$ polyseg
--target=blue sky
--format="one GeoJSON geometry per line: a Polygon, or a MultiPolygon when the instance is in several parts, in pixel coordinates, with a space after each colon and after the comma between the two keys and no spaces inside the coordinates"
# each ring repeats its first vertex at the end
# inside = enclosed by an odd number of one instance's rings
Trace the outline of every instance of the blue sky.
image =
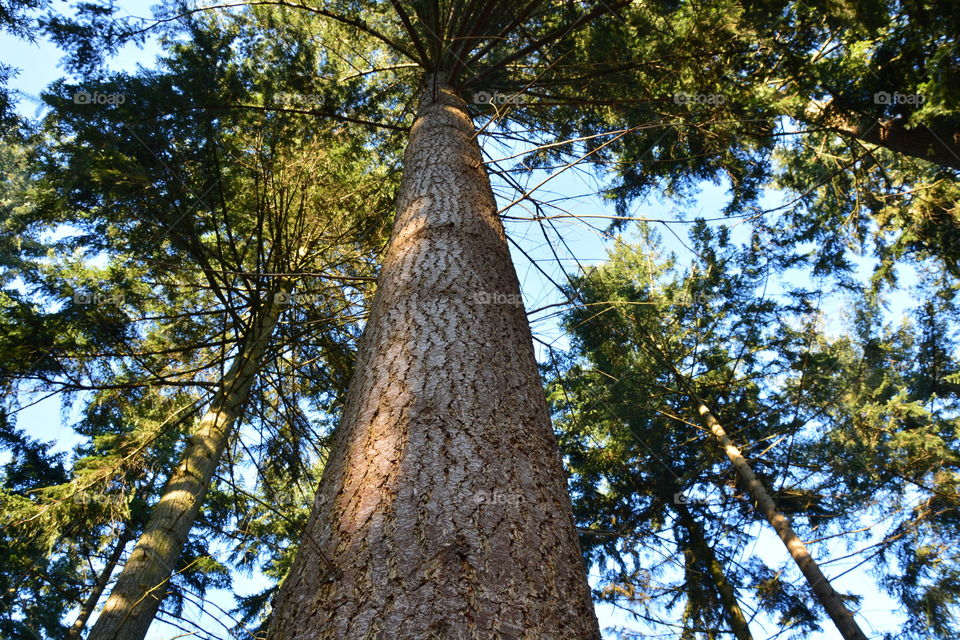
{"type": "MultiPolygon", "coordinates": [[[[27,116],[35,116],[38,106],[32,99],[51,82],[64,74],[58,66],[59,53],[46,42],[29,44],[0,33],[0,58],[21,69],[21,74],[10,84],[23,93],[19,109],[27,116]]],[[[839,590],[864,596],[861,621],[868,630],[894,632],[898,629],[898,618],[891,613],[892,604],[864,569],[853,569],[835,582],[839,590]]],[[[62,415],[59,399],[52,398],[20,412],[18,421],[33,437],[56,441],[62,450],[70,450],[80,439],[68,426],[77,415],[62,415]]],[[[600,230],[606,226],[606,221],[565,219],[555,222],[580,264],[589,265],[604,260],[606,239],[600,230]]],[[[510,236],[558,282],[563,282],[562,268],[574,270],[577,262],[565,254],[562,267],[555,262],[536,224],[524,221],[508,221],[506,225],[510,236]]],[[[529,260],[514,248],[513,253],[527,309],[535,309],[560,301],[558,293],[529,260]]],[[[743,549],[743,560],[756,553],[773,566],[783,566],[799,582],[798,574],[789,564],[781,543],[761,523],[754,523],[757,534],[751,547],[743,549]]],[[[541,198],[571,198],[596,190],[596,184],[578,172],[569,171],[542,187],[541,198]]],[[[704,185],[699,198],[683,210],[687,220],[700,216],[707,218],[719,217],[726,198],[725,190],[715,185],[704,185]]],[[[658,250],[689,256],[681,240],[686,238],[686,224],[658,225],[663,242],[658,250]]],[[[672,203],[649,201],[635,204],[634,215],[679,222],[679,210],[672,203]]],[[[534,316],[532,325],[535,335],[543,341],[564,347],[565,337],[552,317],[534,316]]],[[[613,213],[607,204],[594,197],[579,197],[575,200],[564,200],[563,207],[582,215],[613,213]]],[[[149,67],[154,57],[154,49],[125,49],[115,62],[116,68],[133,69],[138,63],[149,67]]],[[[605,606],[597,608],[603,626],[625,626],[641,633],[650,629],[605,606]]],[[[150,634],[151,640],[165,640],[179,636],[183,631],[161,624],[154,624],[150,634]]],[[[128,15],[148,16],[150,3],[125,0],[119,4],[128,15]]],[[[259,590],[263,582],[256,576],[238,576],[237,591],[248,593],[259,590]]],[[[841,545],[819,543],[812,548],[815,555],[828,557],[847,554],[841,545]]],[[[827,575],[836,576],[850,569],[857,560],[826,564],[827,575]]],[[[492,159],[511,155],[517,150],[488,144],[484,150],[492,159]]],[[[825,309],[828,316],[835,311],[835,321],[840,322],[843,301],[837,298],[827,302],[825,309]]],[[[891,314],[898,315],[907,305],[908,297],[901,295],[892,297],[891,314]]],[[[217,593],[211,598],[220,608],[229,609],[232,605],[229,594],[217,593]]],[[[770,625],[758,626],[755,633],[758,638],[773,636],[778,630],[770,625]]],[[[196,612],[197,622],[210,630],[218,624],[196,612]]],[[[818,640],[840,637],[829,629],[812,637],[818,640]]],[[[779,203],[780,194],[769,193],[764,204],[779,203]]],[[[531,185],[539,182],[543,176],[535,174],[525,180],[531,185]]],[[[526,215],[518,206],[510,215],[526,215]]],[[[543,355],[543,348],[537,344],[538,354],[543,355]]],[[[870,269],[866,260],[863,268],[870,269]]]]}

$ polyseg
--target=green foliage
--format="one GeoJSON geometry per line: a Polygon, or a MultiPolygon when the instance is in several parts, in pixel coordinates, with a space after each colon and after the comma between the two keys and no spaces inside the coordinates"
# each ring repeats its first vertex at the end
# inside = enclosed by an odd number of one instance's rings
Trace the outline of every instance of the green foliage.
{"type": "MultiPolygon", "coordinates": [[[[80,3],[74,16],[52,14],[33,24],[44,3],[0,1],[0,28],[29,39],[40,27],[66,52],[65,66],[76,78],[53,84],[43,97],[50,111],[31,135],[22,126],[0,146],[0,362],[7,420],[32,393],[57,393],[83,410],[74,430],[85,439],[70,455],[54,453],[5,422],[0,437],[13,458],[4,470],[0,578],[6,600],[0,632],[13,638],[61,635],[62,616],[88,593],[106,552],[138,530],[247,326],[281,281],[294,283],[295,295],[263,364],[245,416],[179,565],[165,609],[171,616],[207,589],[229,585],[230,570],[257,571],[280,581],[290,565],[342,401],[391,212],[403,144],[423,72],[443,72],[469,103],[473,92],[521,93],[518,105],[471,105],[487,137],[543,144],[522,158],[516,171],[546,169],[585,158],[621,216],[648,194],[686,201],[707,180],[730,187],[725,213],[754,222],[748,243],[737,247],[729,230],[696,223],[690,236],[697,260],[684,270],[672,258],[619,242],[607,264],[574,277],[566,294],[578,302],[565,320],[574,348],[549,362],[550,389],[586,555],[604,571],[596,596],[681,625],[686,637],[711,635],[728,624],[698,529],[741,599],[798,637],[818,628],[822,616],[785,574],[757,559],[740,562],[755,516],[747,498],[691,412],[678,373],[718,412],[784,510],[817,536],[847,534],[869,517],[887,522],[873,569],[910,615],[903,637],[956,636],[957,418],[956,309],[952,279],[960,269],[956,166],[932,163],[864,138],[880,121],[954,140],[960,121],[956,74],[958,19],[950,2],[774,2],[449,3],[418,1],[239,7],[198,11],[185,1],[161,5],[153,30],[163,54],[155,68],[113,73],[104,64],[125,43],[143,42],[146,23],[120,20],[113,3],[80,3]],[[852,321],[837,335],[825,326],[814,290],[765,295],[770,280],[803,271],[851,290],[852,321]],[[881,321],[883,291],[897,285],[904,264],[927,270],[913,319],[895,325],[881,321]],[[854,273],[868,255],[876,258],[872,290],[862,294],[854,273]],[[789,195],[783,208],[760,211],[761,195],[772,186],[789,195]],[[124,96],[108,105],[75,101],[81,92],[124,96]],[[922,101],[877,101],[878,92],[924,96],[922,101]],[[83,304],[86,293],[122,303],[83,304]],[[683,491],[708,503],[676,503],[683,491]]],[[[262,624],[273,586],[237,601],[242,626],[262,624]]],[[[18,125],[5,84],[13,70],[0,66],[0,125],[18,125]]],[[[644,245],[660,241],[641,227],[644,245]]]]}
{"type": "MultiPolygon", "coordinates": [[[[555,361],[549,396],[556,410],[561,449],[572,475],[575,515],[583,533],[582,544],[589,560],[606,567],[599,597],[644,608],[646,616],[662,620],[683,603],[683,627],[690,632],[727,626],[716,587],[708,581],[707,557],[691,545],[696,530],[704,529],[729,583],[742,592],[758,592],[773,571],[760,562],[744,565],[737,558],[749,535],[744,523],[754,520],[749,500],[735,481],[720,450],[700,428],[668,364],[682,370],[713,406],[722,407],[724,419],[737,426],[734,437],[746,445],[797,431],[789,416],[769,412],[762,378],[782,374],[785,365],[770,356],[796,347],[801,336],[783,328],[788,308],[758,295],[770,273],[756,246],[738,250],[723,229],[715,233],[701,223],[691,233],[699,260],[682,272],[673,260],[620,241],[605,263],[572,280],[577,303],[564,320],[574,339],[571,357],[555,361]],[[694,565],[679,562],[685,555],[694,565]],[[653,558],[646,549],[657,549],[653,558]]],[[[759,605],[780,616],[780,623],[800,633],[818,628],[812,611],[788,597],[756,597],[759,605]]],[[[805,494],[790,485],[781,488],[781,498],[791,495],[811,519],[816,515],[799,504],[823,500],[815,491],[805,494]]],[[[759,463],[757,474],[772,475],[773,467],[759,463]]],[[[655,245],[657,236],[646,233],[643,240],[655,245]]]]}
{"type": "Polygon", "coordinates": [[[82,576],[69,552],[54,556],[50,553],[57,535],[55,523],[49,520],[33,527],[38,533],[25,541],[14,523],[35,513],[38,501],[37,492],[48,486],[65,482],[67,478],[64,455],[50,452],[50,444],[36,441],[14,427],[8,416],[0,414],[0,444],[12,457],[3,467],[0,494],[0,563],[4,570],[0,572],[0,633],[4,638],[17,639],[36,638],[41,630],[46,636],[55,637],[62,633],[60,622],[61,612],[68,608],[82,584],[82,576]]]}
{"type": "MultiPolygon", "coordinates": [[[[904,637],[951,637],[956,633],[955,548],[956,542],[958,437],[955,296],[937,280],[926,281],[913,320],[888,325],[866,297],[854,298],[851,331],[831,336],[810,292],[789,291],[779,303],[764,293],[777,262],[756,236],[739,249],[722,230],[713,233],[701,224],[690,233],[697,261],[683,272],[673,260],[619,241],[606,263],[574,278],[570,292],[578,302],[564,320],[573,338],[571,354],[555,356],[549,374],[549,393],[563,454],[570,470],[575,513],[587,559],[605,569],[598,595],[662,620],[685,599],[683,625],[690,631],[724,626],[716,592],[703,585],[706,566],[680,571],[680,557],[691,553],[687,505],[703,528],[728,577],[744,600],[775,618],[780,628],[802,635],[820,627],[822,613],[803,604],[809,599],[778,570],[755,558],[743,563],[739,554],[752,534],[744,524],[756,520],[750,502],[711,438],[701,431],[678,375],[720,416],[781,509],[800,528],[822,537],[843,536],[848,547],[869,539],[863,559],[909,615],[904,637]],[[675,496],[682,491],[690,499],[679,505],[675,496]]],[[[656,237],[645,234],[643,243],[656,245],[656,237]]]]}

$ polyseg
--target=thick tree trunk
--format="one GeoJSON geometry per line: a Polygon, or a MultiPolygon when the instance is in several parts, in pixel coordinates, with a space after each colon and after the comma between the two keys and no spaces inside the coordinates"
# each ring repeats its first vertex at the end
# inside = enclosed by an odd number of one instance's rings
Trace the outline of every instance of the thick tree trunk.
{"type": "Polygon", "coordinates": [[[107,559],[101,572],[90,593],[82,605],[75,621],[66,634],[67,640],[75,640],[79,638],[105,589],[127,545],[133,537],[133,528],[129,522],[124,528],[107,559]]]}
{"type": "Polygon", "coordinates": [[[368,324],[364,333],[344,415],[297,558],[275,601],[269,636],[275,640],[398,638],[583,640],[599,638],[560,458],[552,430],[518,283],[472,124],[462,101],[436,78],[426,83],[408,146],[395,224],[368,324]]]}
{"type": "Polygon", "coordinates": [[[816,124],[822,125],[839,133],[902,154],[921,159],[949,168],[960,170],[960,131],[937,131],[925,126],[921,126],[907,129],[904,119],[884,119],[863,122],[858,118],[842,112],[830,102],[811,101],[806,110],[807,117],[816,124]]]}
{"type": "Polygon", "coordinates": [[[778,510],[773,499],[753,472],[748,462],[704,403],[691,393],[695,407],[704,424],[715,437],[730,460],[736,472],[757,505],[759,510],[773,527],[803,574],[820,603],[824,608],[845,640],[866,640],[866,636],[857,623],[852,613],[846,606],[841,596],[832,586],[792,527],[788,518],[778,510]]]}
{"type": "Polygon", "coordinates": [[[174,571],[189,533],[197,516],[217,465],[232,431],[232,426],[247,401],[250,389],[279,318],[281,307],[270,300],[254,321],[240,351],[233,360],[210,406],[195,428],[181,457],[152,512],[149,520],[121,572],[87,640],[143,640],[167,591],[167,584],[174,571]]]}
{"type": "Polygon", "coordinates": [[[703,529],[684,504],[676,504],[674,508],[682,525],[689,535],[689,546],[695,557],[699,559],[707,568],[711,581],[717,592],[724,609],[725,616],[737,640],[754,640],[747,621],[738,601],[734,589],[727,579],[723,568],[710,545],[704,536],[703,529]]]}

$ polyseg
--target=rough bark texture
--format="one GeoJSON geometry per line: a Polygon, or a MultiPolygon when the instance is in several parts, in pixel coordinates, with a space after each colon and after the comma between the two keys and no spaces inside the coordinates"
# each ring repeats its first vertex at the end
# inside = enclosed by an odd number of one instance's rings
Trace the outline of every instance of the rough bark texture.
{"type": "Polygon", "coordinates": [[[189,533],[197,516],[217,465],[229,439],[232,425],[248,399],[250,389],[280,314],[280,306],[269,303],[253,323],[240,352],[234,359],[210,406],[195,428],[177,466],[166,484],[146,526],[123,568],[87,640],[143,640],[167,591],[167,584],[176,566],[189,533]]]}
{"type": "Polygon", "coordinates": [[[578,640],[599,638],[562,467],[551,426],[515,272],[471,121],[461,99],[436,80],[426,84],[408,145],[395,225],[359,354],[346,408],[298,556],[276,599],[269,635],[273,640],[356,639],[494,639],[578,640]]]}
{"type": "Polygon", "coordinates": [[[852,613],[846,606],[841,596],[832,586],[792,527],[787,517],[777,509],[774,501],[761,482],[757,479],[748,462],[707,407],[701,401],[695,400],[696,408],[705,425],[717,439],[760,511],[773,527],[803,574],[820,603],[824,608],[845,640],[866,640],[866,636],[857,623],[852,613]]]}
{"type": "Polygon", "coordinates": [[[689,546],[695,557],[702,561],[708,570],[711,581],[716,589],[724,609],[724,614],[737,640],[754,640],[747,621],[738,601],[734,588],[728,581],[724,570],[712,548],[705,538],[703,529],[684,504],[678,504],[674,507],[682,525],[687,531],[689,535],[689,546]]]}

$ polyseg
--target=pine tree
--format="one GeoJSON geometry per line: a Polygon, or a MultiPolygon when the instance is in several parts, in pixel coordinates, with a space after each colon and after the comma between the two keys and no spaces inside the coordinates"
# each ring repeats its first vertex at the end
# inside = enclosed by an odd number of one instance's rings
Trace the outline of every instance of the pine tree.
{"type": "MultiPolygon", "coordinates": [[[[102,73],[97,65],[120,44],[110,8],[84,4],[79,20],[52,19],[46,25],[86,84],[53,88],[46,177],[57,195],[39,204],[48,222],[79,220],[87,235],[55,245],[141,256],[107,270],[93,268],[80,257],[39,268],[42,241],[4,251],[26,269],[34,295],[68,295],[103,278],[132,294],[146,275],[162,295],[137,309],[175,317],[178,336],[137,335],[138,324],[114,309],[64,310],[64,332],[14,290],[3,320],[28,340],[1,345],[0,355],[19,386],[35,383],[125,403],[141,396],[106,387],[158,384],[184,390],[144,398],[203,404],[256,321],[271,318],[264,296],[309,266],[310,243],[294,236],[306,227],[278,214],[296,198],[279,178],[267,189],[245,170],[251,155],[273,162],[306,141],[303,167],[321,165],[328,132],[286,120],[292,113],[333,123],[362,169],[335,173],[339,186],[365,180],[372,158],[390,165],[407,146],[396,219],[343,417],[300,550],[273,610],[273,637],[370,635],[386,625],[407,634],[597,636],[546,408],[539,397],[529,329],[478,139],[489,134],[537,146],[521,158],[523,171],[593,162],[626,227],[632,201],[654,192],[683,197],[703,179],[727,179],[732,196],[724,212],[750,219],[776,240],[755,244],[772,257],[765,270],[804,266],[853,288],[851,252],[872,249],[880,260],[872,297],[894,282],[897,264],[914,259],[942,261],[956,274],[955,171],[956,100],[945,81],[956,49],[952,14],[944,4],[892,3],[814,8],[802,3],[542,3],[414,1],[212,10],[201,19],[185,4],[170,4],[161,16],[171,54],[161,72],[131,76],[102,73]],[[83,88],[134,95],[138,103],[107,112],[75,109],[66,96],[83,88]],[[115,372],[110,358],[65,357],[90,345],[109,351],[135,338],[144,349],[115,372]],[[756,208],[763,188],[774,183],[798,195],[777,217],[756,208]],[[930,94],[924,107],[869,101],[893,82],[907,95],[930,94]],[[521,553],[501,536],[509,523],[524,542],[521,553]],[[186,182],[164,176],[172,159],[185,168],[186,182]],[[28,372],[17,366],[18,353],[36,355],[28,372]],[[535,564],[551,567],[544,583],[532,579],[535,564]],[[221,323],[202,322],[210,304],[221,323]],[[804,257],[796,247],[812,240],[817,246],[804,257]],[[786,117],[811,129],[785,130],[786,117]],[[306,600],[314,622],[303,624],[306,600]]],[[[649,402],[693,424],[690,397],[718,413],[745,450],[772,432],[790,435],[790,454],[754,462],[754,477],[787,483],[770,491],[780,509],[814,527],[828,511],[837,528],[851,521],[831,511],[883,493],[882,478],[899,500],[918,485],[931,500],[901,520],[889,546],[912,572],[899,593],[939,635],[948,634],[951,593],[941,553],[896,541],[929,536],[943,547],[949,539],[938,515],[952,512],[951,406],[934,394],[952,394],[949,337],[935,328],[948,305],[931,302],[916,352],[919,370],[887,377],[883,357],[914,352],[903,335],[877,337],[866,320],[849,344],[797,327],[809,296],[789,308],[750,302],[744,290],[760,272],[758,261],[724,259],[725,238],[695,228],[708,269],[688,281],[718,298],[687,315],[667,346],[643,342],[654,363],[617,362],[622,369],[637,366],[659,386],[609,390],[623,459],[636,459],[634,424],[655,425],[650,443],[681,445],[649,402]],[[836,467],[803,479],[795,454],[815,465],[825,452],[839,456],[836,467]],[[807,395],[812,378],[831,390],[857,380],[859,396],[807,395]],[[881,438],[871,431],[864,414],[896,425],[881,438]],[[827,487],[851,488],[847,498],[825,499],[827,487]],[[918,474],[891,461],[904,454],[918,474]],[[756,349],[780,350],[777,359],[760,357],[756,349]],[[931,459],[944,473],[927,479],[931,459]],[[771,337],[772,322],[790,327],[771,337]]],[[[670,523],[683,561],[684,626],[750,634],[737,599],[750,579],[763,606],[808,630],[817,617],[766,566],[733,567],[720,548],[703,547],[704,532],[731,524],[666,500],[689,482],[748,488],[718,470],[723,461],[698,451],[655,473],[641,508],[629,502],[637,477],[626,473],[611,502],[589,481],[616,475],[586,447],[576,484],[586,498],[628,522],[670,523]]],[[[260,375],[298,376],[279,354],[300,340],[318,340],[322,359],[348,372],[351,358],[334,331],[320,336],[308,320],[301,332],[278,331],[287,342],[267,350],[260,375]]],[[[270,425],[281,401],[256,380],[246,414],[270,425]]],[[[335,259],[340,285],[368,277],[370,260],[352,249],[335,259]]],[[[166,434],[165,453],[179,455],[192,415],[166,434]]],[[[121,435],[97,451],[105,469],[120,450],[121,435]]],[[[360,307],[357,298],[332,292],[340,314],[360,307]]],[[[512,205],[529,203],[543,216],[536,194],[521,188],[512,205]]],[[[285,450],[292,428],[282,420],[276,445],[285,450]]],[[[624,563],[621,573],[639,575],[648,569],[624,563]]],[[[126,446],[150,432],[133,429],[126,446]]],[[[511,170],[496,177],[516,188],[511,170]]]]}
{"type": "MultiPolygon", "coordinates": [[[[174,105],[156,99],[179,83],[187,110],[222,98],[225,91],[256,90],[250,67],[227,66],[217,77],[216,62],[237,42],[251,47],[250,24],[240,24],[240,33],[220,37],[201,24],[193,25],[198,48],[174,48],[165,73],[115,77],[101,83],[100,90],[124,90],[132,108],[97,112],[55,95],[49,99],[56,109],[45,125],[50,133],[70,131],[71,135],[40,138],[38,198],[8,218],[36,242],[10,250],[35,297],[107,290],[107,304],[85,305],[77,300],[35,320],[44,329],[58,327],[61,334],[40,333],[40,346],[10,344],[43,357],[11,362],[10,377],[23,390],[95,391],[83,430],[95,441],[74,463],[70,482],[45,488],[46,502],[32,512],[5,513],[17,532],[59,518],[78,526],[79,518],[59,507],[72,496],[118,486],[122,513],[100,513],[102,526],[113,524],[110,551],[98,573],[59,608],[49,607],[51,620],[61,616],[75,602],[84,608],[71,633],[79,634],[102,592],[110,592],[105,611],[117,611],[116,601],[142,602],[136,613],[120,612],[131,628],[110,631],[110,615],[99,615],[95,633],[144,633],[165,598],[181,607],[182,589],[220,583],[225,569],[203,559],[206,545],[188,537],[226,446],[235,439],[237,418],[254,423],[261,417],[240,411],[261,402],[288,402],[265,370],[274,359],[303,359],[326,371],[309,383],[283,384],[296,400],[336,394],[350,368],[351,318],[344,312],[362,302],[363,291],[378,235],[377,199],[390,196],[390,175],[369,166],[360,142],[337,143],[335,129],[304,131],[303,120],[234,108],[226,118],[209,109],[164,131],[162,111],[174,105]],[[49,266],[30,261],[50,250],[39,238],[44,229],[68,219],[88,234],[55,242],[111,255],[108,268],[91,267],[67,251],[49,266]],[[127,497],[148,479],[155,485],[133,527],[126,513],[127,497]],[[107,588],[115,553],[140,538],[112,590],[107,588]],[[183,462],[179,478],[148,473],[152,455],[167,457],[157,470],[183,462]],[[302,331],[277,328],[281,312],[315,332],[311,340],[301,341],[302,331]],[[207,463],[185,502],[176,493],[193,475],[198,459],[207,463]],[[196,412],[207,403],[206,389],[225,388],[204,419],[196,412]],[[143,554],[144,546],[161,542],[168,554],[158,562],[157,554],[143,554]],[[152,109],[162,114],[151,129],[136,122],[152,109]],[[73,317],[80,332],[64,332],[63,317],[73,317]],[[179,521],[181,529],[166,533],[164,518],[179,521]],[[151,421],[148,410],[161,407],[169,412],[151,421]],[[170,164],[183,167],[181,174],[170,174],[170,164]],[[183,264],[197,264],[196,270],[181,271],[183,264]]],[[[286,410],[263,420],[267,432],[287,419],[304,421],[302,410],[286,410]]],[[[283,449],[294,467],[311,454],[283,449]]],[[[47,539],[60,546],[70,530],[60,527],[47,539]]],[[[201,521],[214,513],[205,508],[201,521]]]]}

